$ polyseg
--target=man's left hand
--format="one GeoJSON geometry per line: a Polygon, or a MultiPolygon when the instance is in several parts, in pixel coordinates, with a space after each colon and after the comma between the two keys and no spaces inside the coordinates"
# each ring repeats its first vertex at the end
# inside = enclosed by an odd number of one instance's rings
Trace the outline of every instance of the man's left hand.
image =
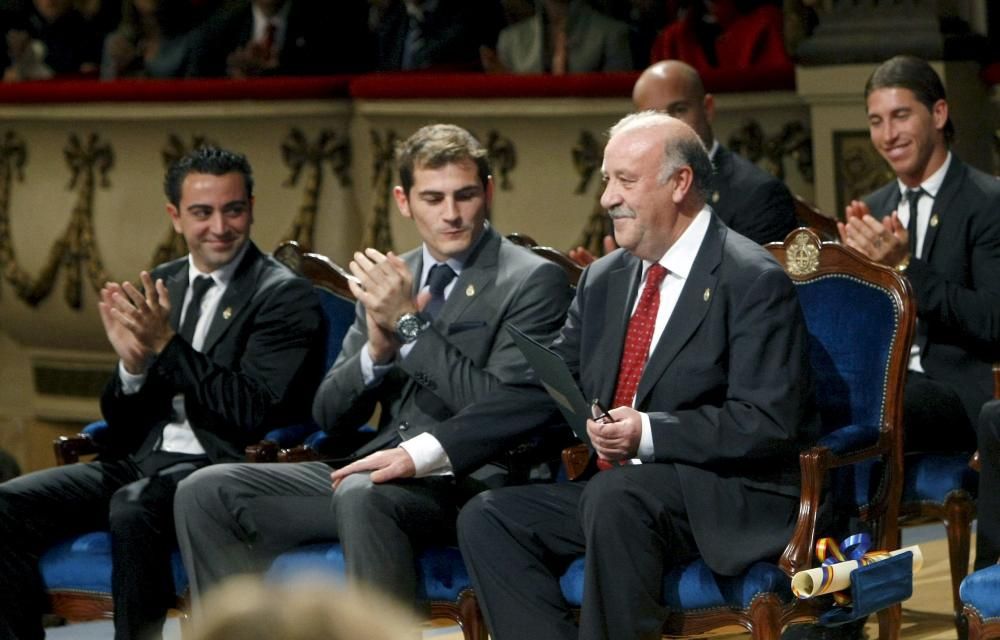
{"type": "Polygon", "coordinates": [[[141,292],[129,282],[122,283],[120,293],[113,294],[112,299],[115,316],[135,337],[138,342],[151,354],[160,354],[175,333],[169,322],[171,307],[166,286],[161,278],[154,283],[149,273],[144,271],[139,275],[145,292],[141,292]]]}
{"type": "Polygon", "coordinates": [[[365,457],[331,473],[332,486],[334,491],[346,477],[355,473],[367,471],[371,472],[371,481],[376,484],[388,482],[394,480],[415,477],[416,468],[412,458],[403,448],[397,447],[396,448],[379,451],[365,457]]]}
{"type": "Polygon", "coordinates": [[[632,459],[637,454],[642,434],[642,421],[640,413],[630,407],[622,406],[608,412],[615,422],[604,422],[591,420],[587,420],[587,430],[595,450],[599,457],[612,462],[632,459]]]}

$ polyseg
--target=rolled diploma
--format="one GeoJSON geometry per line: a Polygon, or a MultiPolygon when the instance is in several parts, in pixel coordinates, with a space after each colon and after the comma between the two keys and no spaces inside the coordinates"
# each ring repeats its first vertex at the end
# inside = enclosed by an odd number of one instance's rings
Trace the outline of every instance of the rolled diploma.
{"type": "MultiPolygon", "coordinates": [[[[849,588],[851,581],[850,576],[853,571],[859,567],[859,562],[853,560],[833,564],[800,572],[792,577],[792,590],[797,597],[802,599],[838,591],[849,588]],[[824,575],[827,575],[827,581],[824,585],[824,575]]],[[[919,546],[915,545],[889,552],[889,556],[895,556],[908,551],[913,552],[913,573],[918,572],[924,562],[919,546]]]]}

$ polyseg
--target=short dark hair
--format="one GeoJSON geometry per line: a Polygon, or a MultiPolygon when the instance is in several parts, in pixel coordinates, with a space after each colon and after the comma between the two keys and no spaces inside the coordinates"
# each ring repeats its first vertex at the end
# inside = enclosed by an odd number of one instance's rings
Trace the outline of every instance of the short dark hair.
{"type": "Polygon", "coordinates": [[[463,128],[449,124],[434,124],[422,127],[396,148],[396,161],[402,189],[408,195],[413,183],[414,169],[419,167],[435,169],[443,166],[468,160],[476,165],[479,178],[485,190],[491,173],[487,151],[473,135],[463,128]]]}
{"type": "Polygon", "coordinates": [[[199,173],[220,176],[230,173],[238,173],[243,176],[247,199],[253,198],[254,182],[251,167],[245,155],[222,148],[211,146],[201,146],[181,157],[168,168],[164,182],[164,189],[168,201],[176,207],[180,206],[182,182],[190,173],[199,173]]]}
{"type": "MultiPolygon", "coordinates": [[[[947,100],[945,89],[939,76],[927,61],[917,57],[908,55],[898,55],[884,62],[875,69],[866,83],[864,93],[866,103],[871,93],[877,90],[887,88],[901,88],[910,90],[918,101],[925,105],[929,111],[933,111],[934,104],[939,100],[947,100]]],[[[955,138],[955,128],[949,116],[943,131],[947,144],[955,138]]]]}

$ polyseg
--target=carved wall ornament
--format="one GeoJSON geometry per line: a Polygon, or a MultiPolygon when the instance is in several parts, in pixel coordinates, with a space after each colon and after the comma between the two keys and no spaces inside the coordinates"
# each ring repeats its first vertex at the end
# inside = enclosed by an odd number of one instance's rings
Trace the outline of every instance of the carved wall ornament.
{"type": "MultiPolygon", "coordinates": [[[[220,146],[215,141],[204,135],[197,135],[192,136],[190,145],[186,144],[178,134],[169,134],[165,147],[161,151],[162,162],[165,170],[184,156],[196,149],[207,146],[220,146]]],[[[171,223],[164,237],[156,246],[149,266],[150,270],[158,265],[188,254],[188,248],[182,235],[176,232],[171,223]]]]}
{"type": "Polygon", "coordinates": [[[17,296],[31,306],[35,306],[50,294],[61,266],[66,268],[65,299],[71,308],[79,309],[82,305],[83,268],[86,267],[87,278],[96,292],[108,279],[96,241],[93,228],[93,204],[96,172],[100,173],[100,184],[103,189],[109,187],[108,173],[114,164],[114,156],[110,145],[100,142],[97,134],[91,133],[83,143],[76,133],[71,134],[63,153],[71,174],[68,190],[77,190],[77,198],[66,229],[53,246],[38,278],[33,278],[18,263],[11,239],[9,209],[12,178],[15,174],[23,181],[23,169],[27,159],[27,151],[23,142],[13,132],[7,132],[0,147],[0,261],[5,279],[13,286],[17,296]]]}
{"type": "Polygon", "coordinates": [[[487,139],[486,146],[491,168],[494,176],[498,177],[497,184],[503,191],[509,191],[513,188],[509,175],[517,165],[517,154],[513,141],[506,137],[501,136],[496,130],[490,130],[487,139]]]}
{"type": "Polygon", "coordinates": [[[306,171],[305,191],[302,203],[289,231],[282,237],[282,241],[295,240],[307,251],[312,250],[316,219],[323,182],[323,166],[329,164],[340,185],[345,187],[350,185],[351,146],[347,138],[340,138],[333,130],[323,129],[314,143],[310,142],[304,132],[297,128],[292,128],[281,146],[283,160],[292,171],[283,186],[293,186],[297,184],[304,171],[306,171]]]}
{"type": "Polygon", "coordinates": [[[768,137],[758,122],[754,120],[747,120],[741,128],[729,138],[728,145],[733,151],[756,163],[762,162],[765,169],[781,180],[785,180],[784,159],[791,156],[799,173],[806,182],[814,183],[814,171],[812,155],[812,141],[809,132],[801,122],[795,121],[786,123],[777,134],[768,137]]]}
{"type": "MultiPolygon", "coordinates": [[[[603,147],[598,141],[597,137],[589,131],[581,131],[580,137],[572,150],[572,158],[574,167],[580,178],[574,193],[581,194],[586,192],[595,174],[599,172],[603,159],[603,147]]],[[[575,246],[581,246],[595,256],[601,256],[604,252],[603,237],[609,233],[607,212],[600,203],[600,199],[602,192],[602,182],[599,181],[595,204],[585,223],[584,227],[575,246]]]]}
{"type": "Polygon", "coordinates": [[[836,176],[837,199],[836,204],[838,211],[842,211],[851,200],[859,199],[895,178],[893,171],[871,144],[870,135],[866,129],[856,131],[835,131],[833,135],[833,151],[836,176]]]}
{"type": "Polygon", "coordinates": [[[374,152],[372,182],[375,194],[373,219],[366,235],[364,246],[372,247],[384,253],[393,249],[391,231],[389,222],[390,210],[390,202],[394,169],[395,146],[399,138],[394,130],[385,131],[384,140],[377,130],[371,129],[370,136],[374,152]]]}
{"type": "Polygon", "coordinates": [[[786,256],[786,271],[793,276],[805,276],[813,273],[819,268],[819,256],[820,248],[817,238],[805,230],[801,230],[794,235],[788,244],[786,256]]]}

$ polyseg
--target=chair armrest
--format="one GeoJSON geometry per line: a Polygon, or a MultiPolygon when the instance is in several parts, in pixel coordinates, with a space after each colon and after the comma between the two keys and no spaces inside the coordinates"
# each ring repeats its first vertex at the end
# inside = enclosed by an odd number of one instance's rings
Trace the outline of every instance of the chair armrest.
{"type": "Polygon", "coordinates": [[[563,465],[566,471],[567,478],[571,481],[581,477],[587,470],[590,460],[590,452],[589,447],[585,444],[582,443],[563,449],[561,454],[563,465]]]}
{"type": "Polygon", "coordinates": [[[257,443],[249,445],[245,448],[245,458],[247,462],[258,463],[275,462],[278,458],[279,447],[277,443],[267,440],[262,440],[257,443]]]}
{"type": "Polygon", "coordinates": [[[53,441],[53,449],[57,464],[61,466],[78,462],[81,456],[95,454],[99,452],[100,448],[94,440],[88,435],[81,433],[71,436],[61,436],[53,441]]]}
{"type": "Polygon", "coordinates": [[[980,453],[977,449],[971,457],[968,464],[969,467],[978,472],[982,471],[981,470],[981,464],[980,453]]]}
{"type": "Polygon", "coordinates": [[[800,453],[799,459],[801,476],[801,489],[799,511],[795,530],[779,561],[780,568],[790,576],[810,566],[816,532],[817,518],[821,502],[824,479],[831,466],[831,451],[825,447],[814,447],[800,453]]]}
{"type": "Polygon", "coordinates": [[[277,455],[277,461],[288,463],[314,461],[320,460],[324,458],[314,449],[304,444],[293,448],[281,449],[277,455]]]}

